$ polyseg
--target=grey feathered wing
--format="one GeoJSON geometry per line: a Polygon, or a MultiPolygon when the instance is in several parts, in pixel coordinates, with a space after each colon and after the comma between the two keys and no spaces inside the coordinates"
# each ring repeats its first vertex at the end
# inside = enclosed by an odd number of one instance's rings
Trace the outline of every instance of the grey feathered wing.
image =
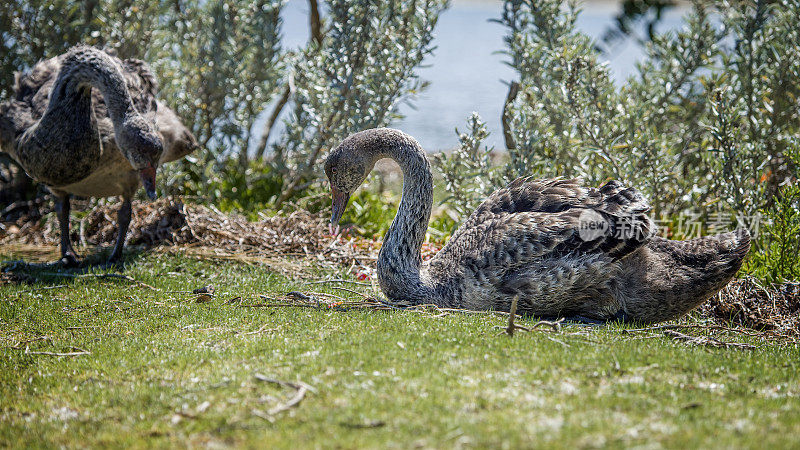
{"type": "Polygon", "coordinates": [[[567,315],[572,309],[585,311],[587,302],[602,310],[597,315],[616,312],[607,284],[615,271],[615,263],[646,244],[655,232],[654,224],[647,215],[650,206],[637,191],[613,180],[599,188],[585,188],[578,180],[556,179],[537,180],[520,178],[489,196],[456,232],[441,251],[431,261],[428,269],[432,279],[440,281],[445,290],[444,295],[464,298],[462,307],[506,309],[513,294],[521,294],[521,311],[544,316],[567,315]],[[601,222],[601,232],[592,234],[581,233],[581,222],[588,219],[601,222]],[[461,286],[447,287],[448,280],[466,280],[461,286]],[[494,290],[470,291],[472,286],[493,286],[494,290]],[[491,305],[475,304],[482,301],[493,301],[491,305]],[[603,299],[609,299],[609,304],[603,305],[603,299]]]}
{"type": "Polygon", "coordinates": [[[479,258],[490,264],[500,259],[513,265],[524,264],[531,258],[539,258],[549,253],[566,254],[571,252],[588,253],[602,253],[615,260],[623,257],[645,244],[655,234],[655,226],[646,213],[651,208],[638,191],[632,188],[627,188],[617,181],[610,181],[598,189],[581,186],[579,180],[555,179],[534,180],[520,177],[505,188],[496,191],[483,202],[456,232],[433,261],[446,260],[451,261],[479,258]],[[589,240],[582,239],[580,229],[582,218],[604,219],[606,231],[589,240]]]}

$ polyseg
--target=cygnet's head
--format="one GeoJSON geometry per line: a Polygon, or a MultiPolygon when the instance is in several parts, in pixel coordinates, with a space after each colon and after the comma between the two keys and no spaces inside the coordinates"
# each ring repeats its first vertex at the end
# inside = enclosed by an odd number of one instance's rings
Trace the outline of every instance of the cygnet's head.
{"type": "Polygon", "coordinates": [[[138,171],[147,195],[152,200],[156,198],[155,182],[156,168],[163,152],[163,143],[159,134],[152,123],[139,114],[132,114],[127,117],[116,132],[117,145],[134,169],[138,171]]]}

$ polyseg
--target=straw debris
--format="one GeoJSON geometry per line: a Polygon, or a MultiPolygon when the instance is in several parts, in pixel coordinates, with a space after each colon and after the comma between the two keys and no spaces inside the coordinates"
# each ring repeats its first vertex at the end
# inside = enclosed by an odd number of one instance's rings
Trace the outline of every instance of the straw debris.
{"type": "MultiPolygon", "coordinates": [[[[378,245],[373,241],[357,237],[332,239],[328,232],[328,220],[326,216],[299,209],[287,215],[261,216],[261,220],[254,222],[239,214],[221,212],[214,207],[186,204],[179,198],[167,198],[152,202],[134,202],[132,219],[127,244],[148,246],[165,245],[210,247],[252,256],[305,256],[348,265],[371,261],[377,257],[378,245]]],[[[117,233],[116,212],[118,205],[98,205],[76,224],[72,224],[73,241],[93,245],[113,245],[117,233]]],[[[58,226],[54,213],[44,215],[41,220],[10,224],[6,229],[14,231],[0,234],[0,244],[57,245],[59,241],[58,226]]]]}

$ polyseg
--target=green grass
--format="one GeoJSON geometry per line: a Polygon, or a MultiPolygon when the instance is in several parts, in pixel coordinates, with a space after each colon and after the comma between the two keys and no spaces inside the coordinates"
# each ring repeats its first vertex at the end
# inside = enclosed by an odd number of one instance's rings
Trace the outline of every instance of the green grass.
{"type": "MultiPolygon", "coordinates": [[[[158,447],[210,445],[298,448],[321,447],[566,447],[795,447],[800,445],[800,352],[796,343],[765,343],[746,336],[726,335],[719,338],[759,344],[757,350],[707,349],[656,336],[622,334],[618,325],[592,328],[567,326],[558,334],[541,331],[504,336],[495,328],[506,320],[499,316],[363,310],[341,311],[296,307],[260,308],[237,307],[223,302],[238,295],[249,301],[305,287],[302,280],[334,275],[331,271],[312,267],[285,278],[278,263],[256,265],[154,252],[131,256],[125,274],[162,290],[156,291],[120,279],[60,278],[30,270],[40,283],[0,285],[0,446],[21,447],[95,446],[158,447]],[[265,412],[293,397],[295,390],[259,381],[256,374],[291,382],[302,381],[315,388],[295,408],[264,418],[265,412]],[[212,283],[218,288],[215,300],[197,304],[185,291],[212,283]],[[32,351],[68,352],[83,348],[92,354],[66,357],[26,354],[25,347],[32,351]],[[21,344],[19,350],[11,347],[41,335],[51,338],[21,344]]],[[[2,249],[1,259],[20,257],[2,249]]]]}

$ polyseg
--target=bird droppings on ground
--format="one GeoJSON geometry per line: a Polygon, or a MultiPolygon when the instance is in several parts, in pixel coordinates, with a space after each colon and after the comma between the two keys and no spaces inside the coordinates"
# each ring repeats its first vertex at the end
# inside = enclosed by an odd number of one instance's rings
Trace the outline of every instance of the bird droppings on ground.
{"type": "MultiPolygon", "coordinates": [[[[328,233],[328,215],[297,209],[288,215],[260,216],[260,220],[253,221],[234,213],[224,213],[213,207],[189,204],[173,197],[151,202],[134,202],[132,223],[128,236],[128,244],[149,247],[158,246],[195,252],[203,256],[257,262],[264,258],[287,257],[309,258],[316,263],[344,265],[361,281],[374,281],[374,266],[381,243],[358,236],[333,237],[328,233]]],[[[733,281],[718,294],[700,306],[693,314],[710,326],[752,330],[775,338],[795,338],[800,336],[800,283],[789,283],[773,286],[763,286],[750,276],[733,281]]],[[[0,245],[17,244],[39,246],[56,246],[58,242],[58,224],[54,213],[32,214],[37,220],[26,220],[22,215],[14,222],[7,222],[0,232],[0,245]]],[[[263,299],[259,302],[237,300],[229,302],[240,306],[265,306],[271,304],[289,306],[323,306],[337,311],[357,308],[386,309],[392,306],[369,296],[351,302],[335,295],[307,291],[287,293],[282,299],[263,299]]],[[[113,244],[116,234],[115,216],[118,204],[98,205],[78,222],[73,239],[86,247],[113,244]]],[[[29,275],[5,269],[0,275],[0,284],[34,282],[29,275]]],[[[209,301],[215,294],[197,293],[199,301],[209,301]]],[[[436,246],[429,246],[425,256],[429,257],[436,253],[436,246]]]]}

